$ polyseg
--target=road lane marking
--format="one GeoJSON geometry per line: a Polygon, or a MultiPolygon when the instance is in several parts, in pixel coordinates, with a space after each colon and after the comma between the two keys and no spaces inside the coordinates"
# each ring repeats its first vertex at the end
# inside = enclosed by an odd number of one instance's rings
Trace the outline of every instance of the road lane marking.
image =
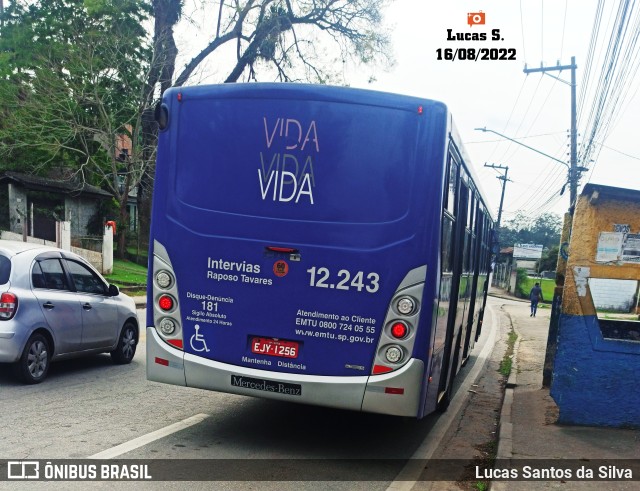
{"type": "Polygon", "coordinates": [[[491,329],[484,346],[471,370],[451,401],[447,411],[441,415],[435,425],[404,467],[389,486],[386,491],[410,491],[417,482],[424,469],[424,461],[431,458],[434,452],[438,447],[465,401],[468,395],[467,390],[476,382],[490,355],[494,346],[498,329],[496,323],[496,318],[493,307],[489,306],[489,310],[491,317],[491,329]]]}
{"type": "Polygon", "coordinates": [[[201,413],[173,424],[121,444],[88,457],[90,459],[111,459],[119,456],[167,436],[180,431],[197,424],[210,416],[201,413]]]}

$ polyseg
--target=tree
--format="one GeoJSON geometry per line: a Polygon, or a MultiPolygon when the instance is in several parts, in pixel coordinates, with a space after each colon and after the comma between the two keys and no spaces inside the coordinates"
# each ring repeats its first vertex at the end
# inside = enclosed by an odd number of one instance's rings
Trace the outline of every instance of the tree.
{"type": "Polygon", "coordinates": [[[543,256],[540,260],[538,266],[538,271],[555,271],[557,265],[559,250],[559,244],[554,245],[548,250],[543,251],[543,256]]]}
{"type": "Polygon", "coordinates": [[[522,213],[518,213],[514,218],[508,221],[501,227],[499,237],[501,247],[511,247],[515,244],[536,244],[543,245],[543,247],[549,249],[559,244],[562,227],[562,220],[559,216],[552,213],[546,213],[539,216],[532,221],[522,213]]]}
{"type": "Polygon", "coordinates": [[[137,186],[153,155],[139,145],[142,128],[141,114],[149,102],[144,91],[144,83],[150,51],[145,44],[146,33],[142,25],[148,11],[142,0],[41,0],[24,7],[14,2],[5,10],[0,38],[0,96],[3,119],[0,129],[0,154],[4,159],[34,173],[55,172],[70,179],[100,185],[109,190],[118,204],[122,231],[119,236],[119,254],[124,257],[126,243],[127,203],[130,190],[137,186]],[[122,140],[127,141],[127,152],[123,152],[122,140]]]}
{"type": "Polygon", "coordinates": [[[380,59],[389,60],[389,39],[382,27],[381,9],[389,2],[382,0],[264,0],[227,1],[223,0],[218,3],[216,30],[209,44],[186,65],[175,81],[176,86],[184,85],[202,61],[228,43],[235,44],[236,63],[228,72],[224,82],[237,82],[243,74],[247,80],[257,80],[258,70],[269,66],[275,70],[275,79],[282,81],[308,81],[318,83],[327,83],[335,72],[335,59],[341,63],[351,59],[367,63],[380,59]],[[337,56],[329,58],[319,56],[319,47],[323,42],[316,36],[322,32],[324,39],[333,42],[337,56]]]}

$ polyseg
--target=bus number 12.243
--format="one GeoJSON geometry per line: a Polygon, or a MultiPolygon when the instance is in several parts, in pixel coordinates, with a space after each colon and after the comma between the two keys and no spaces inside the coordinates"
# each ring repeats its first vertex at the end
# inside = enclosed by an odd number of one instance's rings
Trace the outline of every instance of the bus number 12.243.
{"type": "Polygon", "coordinates": [[[319,268],[313,267],[307,270],[310,275],[310,287],[327,288],[341,290],[349,290],[353,288],[359,292],[364,289],[370,293],[374,293],[378,291],[380,278],[378,274],[374,272],[367,274],[365,278],[365,272],[359,271],[353,275],[347,270],[343,269],[339,270],[333,282],[332,275],[328,268],[322,267],[319,268]]]}

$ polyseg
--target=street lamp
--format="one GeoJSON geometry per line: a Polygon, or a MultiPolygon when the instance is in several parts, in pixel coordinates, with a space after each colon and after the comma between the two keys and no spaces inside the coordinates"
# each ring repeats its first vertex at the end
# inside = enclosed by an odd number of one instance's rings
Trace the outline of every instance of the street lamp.
{"type": "Polygon", "coordinates": [[[568,170],[570,169],[569,165],[565,162],[536,149],[516,140],[509,137],[493,130],[488,129],[485,127],[483,128],[475,128],[475,130],[484,132],[488,132],[493,133],[522,146],[523,146],[533,151],[564,165],[568,170]]]}

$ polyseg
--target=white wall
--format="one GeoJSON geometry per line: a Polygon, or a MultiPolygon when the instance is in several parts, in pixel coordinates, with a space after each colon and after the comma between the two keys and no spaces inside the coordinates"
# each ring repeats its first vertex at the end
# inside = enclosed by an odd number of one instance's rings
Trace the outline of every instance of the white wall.
{"type": "Polygon", "coordinates": [[[609,310],[628,312],[635,306],[634,296],[636,292],[638,282],[635,280],[621,280],[609,279],[589,278],[589,285],[594,303],[596,309],[609,310]]]}

